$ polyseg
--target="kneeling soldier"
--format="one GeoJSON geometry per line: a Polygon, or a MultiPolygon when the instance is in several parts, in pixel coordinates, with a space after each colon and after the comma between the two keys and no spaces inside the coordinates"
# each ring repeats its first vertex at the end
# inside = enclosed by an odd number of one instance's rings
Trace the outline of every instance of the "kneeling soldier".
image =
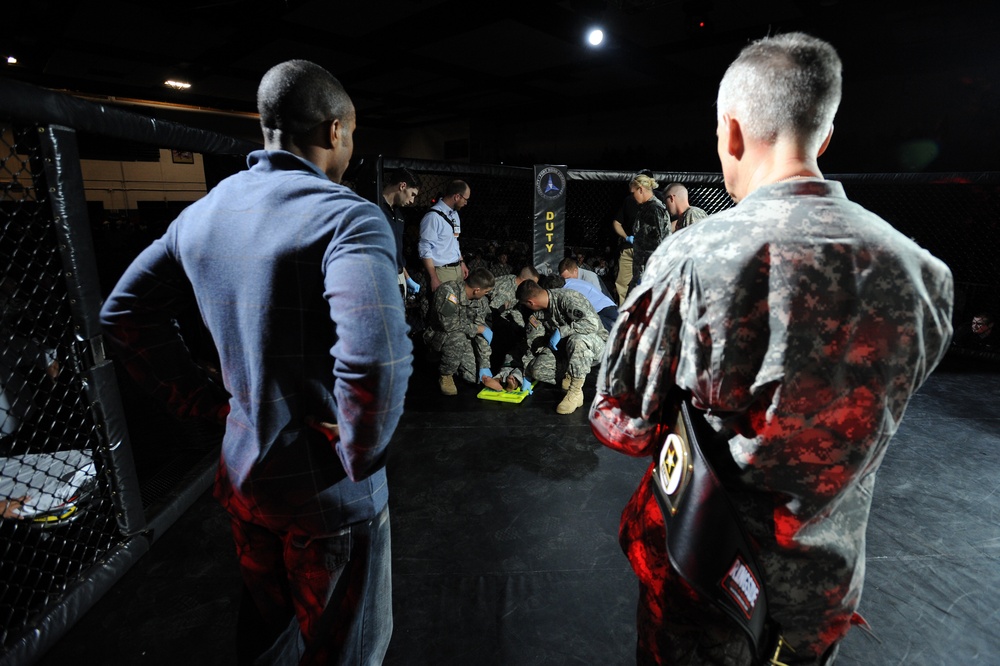
{"type": "Polygon", "coordinates": [[[481,383],[494,390],[503,390],[503,386],[492,377],[490,366],[492,332],[485,322],[487,308],[482,300],[494,287],[494,276],[486,269],[480,268],[472,271],[464,281],[452,281],[443,283],[433,294],[433,299],[428,315],[428,324],[422,337],[428,348],[439,355],[439,385],[443,395],[458,395],[453,376],[457,372],[462,379],[471,383],[481,383]]]}
{"type": "Polygon", "coordinates": [[[518,302],[533,313],[525,324],[527,350],[524,359],[524,381],[530,383],[530,379],[556,384],[557,353],[566,359],[569,367],[561,385],[568,392],[555,410],[560,414],[570,414],[583,405],[583,384],[591,368],[599,363],[608,335],[597,313],[584,295],[569,289],[544,289],[533,281],[524,281],[517,287],[518,302]]]}

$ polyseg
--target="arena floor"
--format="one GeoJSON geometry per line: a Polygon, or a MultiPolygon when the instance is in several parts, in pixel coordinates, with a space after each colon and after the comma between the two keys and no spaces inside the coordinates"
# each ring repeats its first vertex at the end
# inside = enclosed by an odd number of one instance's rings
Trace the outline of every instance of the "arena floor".
{"type": "MultiPolygon", "coordinates": [[[[419,362],[389,462],[395,626],[386,664],[406,666],[629,664],[633,662],[635,581],[616,539],[620,511],[647,464],[600,447],[590,432],[585,409],[564,417],[553,412],[560,396],[553,387],[541,387],[519,406],[478,400],[472,386],[460,386],[459,397],[439,397],[432,372],[419,362]]],[[[1000,587],[1000,446],[1000,367],[947,359],[914,398],[879,473],[868,535],[867,582],[860,611],[870,621],[877,639],[854,629],[843,644],[837,664],[905,664],[909,666],[1000,663],[995,593],[1000,587]]],[[[239,585],[225,514],[206,492],[139,561],[38,663],[42,666],[232,664],[239,585]]],[[[592,376],[584,393],[593,397],[592,376]]]]}

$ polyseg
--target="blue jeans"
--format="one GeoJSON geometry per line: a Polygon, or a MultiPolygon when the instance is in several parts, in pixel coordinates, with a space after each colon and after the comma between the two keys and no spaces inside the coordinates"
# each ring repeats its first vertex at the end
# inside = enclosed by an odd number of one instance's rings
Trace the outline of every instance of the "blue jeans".
{"type": "Polygon", "coordinates": [[[390,532],[389,513],[387,506],[373,519],[347,527],[327,535],[307,535],[277,532],[233,518],[233,532],[245,587],[237,634],[239,663],[274,666],[311,665],[377,666],[382,663],[391,636],[392,624],[390,532]]]}

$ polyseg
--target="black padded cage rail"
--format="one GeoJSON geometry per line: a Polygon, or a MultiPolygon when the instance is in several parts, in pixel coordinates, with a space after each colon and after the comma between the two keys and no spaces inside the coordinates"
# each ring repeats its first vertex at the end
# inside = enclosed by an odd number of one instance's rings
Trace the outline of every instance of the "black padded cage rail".
{"type": "MultiPolygon", "coordinates": [[[[1000,172],[936,174],[829,174],[825,177],[842,183],[849,199],[879,215],[949,265],[956,281],[955,322],[969,321],[977,311],[988,310],[1000,316],[1000,172]]],[[[373,201],[381,190],[384,178],[394,169],[405,167],[419,175],[422,187],[414,206],[406,211],[405,255],[408,272],[420,282],[422,268],[416,249],[421,216],[449,179],[463,179],[471,186],[470,202],[461,212],[462,223],[461,246],[468,262],[477,261],[488,267],[510,265],[515,271],[531,259],[533,176],[532,168],[445,163],[375,156],[363,158],[354,174],[357,191],[373,201]],[[507,262],[500,262],[499,254],[506,255],[507,262]]],[[[565,247],[567,254],[579,257],[613,286],[620,243],[611,224],[627,195],[634,172],[569,169],[568,173],[565,247]]],[[[688,188],[690,203],[711,214],[733,206],[720,173],[676,172],[651,169],[660,188],[678,181],[688,188]]]]}
{"type": "Polygon", "coordinates": [[[106,356],[97,317],[104,297],[120,274],[98,265],[99,256],[123,267],[146,241],[124,245],[93,231],[85,192],[78,145],[81,137],[203,153],[218,156],[220,171],[232,170],[232,160],[259,146],[207,132],[157,120],[0,78],[0,345],[0,609],[0,664],[31,664],[50,646],[137,560],[168,525],[208,487],[217,461],[221,430],[207,425],[175,422],[129,387],[118,389],[126,380],[106,356]]]}

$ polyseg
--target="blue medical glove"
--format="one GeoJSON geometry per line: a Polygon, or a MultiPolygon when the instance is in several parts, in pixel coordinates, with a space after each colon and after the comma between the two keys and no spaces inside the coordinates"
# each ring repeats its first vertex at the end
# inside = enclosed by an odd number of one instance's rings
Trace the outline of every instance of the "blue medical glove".
{"type": "Polygon", "coordinates": [[[559,329],[556,329],[550,338],[549,345],[553,350],[556,350],[561,339],[561,333],[559,329]]]}
{"type": "Polygon", "coordinates": [[[484,326],[484,330],[482,334],[486,340],[488,344],[492,344],[493,334],[491,328],[484,326]]]}
{"type": "Polygon", "coordinates": [[[491,370],[488,368],[481,368],[479,371],[479,381],[481,382],[484,377],[488,377],[492,378],[493,376],[491,370]]]}
{"type": "Polygon", "coordinates": [[[634,244],[634,236],[632,235],[628,236],[624,239],[630,244],[634,244]]]}
{"type": "Polygon", "coordinates": [[[406,284],[414,294],[419,293],[420,289],[420,285],[414,280],[410,277],[406,277],[406,284]]]}
{"type": "Polygon", "coordinates": [[[524,391],[528,391],[529,395],[533,393],[532,385],[532,381],[526,376],[522,377],[521,390],[524,391]]]}

